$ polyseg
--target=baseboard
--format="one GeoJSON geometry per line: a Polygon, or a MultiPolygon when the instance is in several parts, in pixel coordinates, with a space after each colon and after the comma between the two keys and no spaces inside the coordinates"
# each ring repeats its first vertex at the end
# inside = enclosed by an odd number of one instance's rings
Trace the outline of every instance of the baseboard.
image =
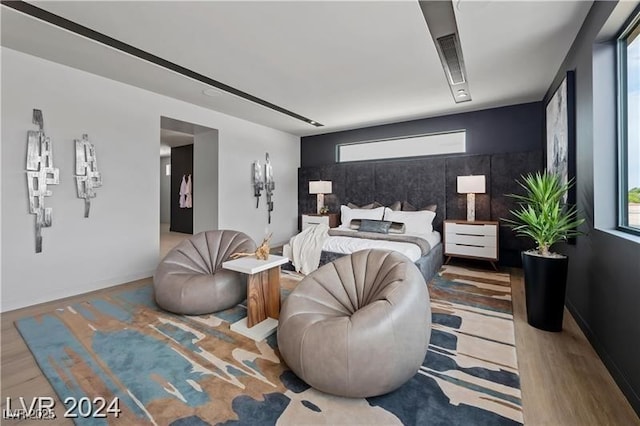
{"type": "Polygon", "coordinates": [[[27,301],[21,300],[11,300],[6,297],[2,297],[2,304],[0,313],[4,313],[44,303],[52,302],[104,289],[135,281],[152,277],[155,270],[149,270],[140,272],[93,282],[67,288],[60,289],[56,289],[55,293],[41,293],[27,301]]]}
{"type": "Polygon", "coordinates": [[[566,306],[580,328],[598,355],[616,383],[620,388],[636,413],[640,418],[640,397],[633,388],[615,362],[605,349],[596,336],[591,330],[587,323],[581,316],[575,307],[567,300],[566,306]]]}

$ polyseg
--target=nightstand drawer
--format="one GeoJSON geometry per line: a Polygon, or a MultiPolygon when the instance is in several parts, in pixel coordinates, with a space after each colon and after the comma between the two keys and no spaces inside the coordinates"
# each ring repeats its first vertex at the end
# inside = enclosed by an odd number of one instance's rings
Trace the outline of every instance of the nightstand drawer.
{"type": "Polygon", "coordinates": [[[328,217],[316,216],[303,216],[302,223],[302,229],[306,229],[307,227],[316,225],[320,224],[324,224],[329,225],[329,222],[328,217]]]}
{"type": "Polygon", "coordinates": [[[462,234],[469,235],[494,236],[494,240],[497,233],[497,226],[489,224],[480,224],[476,225],[468,224],[450,223],[446,223],[446,234],[462,234]]]}
{"type": "Polygon", "coordinates": [[[324,224],[332,228],[337,227],[338,223],[338,215],[336,214],[321,215],[303,214],[301,220],[301,225],[302,231],[311,226],[315,226],[320,224],[324,224]]]}
{"type": "Polygon", "coordinates": [[[445,255],[450,256],[454,256],[458,255],[471,257],[491,259],[497,259],[497,247],[486,247],[460,244],[447,242],[445,245],[445,255]]]}
{"type": "Polygon", "coordinates": [[[497,243],[495,235],[482,235],[460,234],[447,233],[445,236],[445,241],[448,243],[456,243],[460,244],[477,246],[488,247],[495,247],[497,243]]]}

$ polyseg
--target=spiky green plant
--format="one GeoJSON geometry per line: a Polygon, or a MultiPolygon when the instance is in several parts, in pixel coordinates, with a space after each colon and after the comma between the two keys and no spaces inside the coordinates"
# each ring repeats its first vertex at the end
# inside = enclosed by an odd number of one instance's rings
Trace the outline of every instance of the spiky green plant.
{"type": "Polygon", "coordinates": [[[563,184],[558,175],[546,171],[522,176],[522,181],[515,180],[526,191],[525,195],[510,194],[506,195],[517,200],[519,204],[519,209],[510,211],[516,220],[503,219],[515,232],[519,236],[532,238],[536,244],[539,254],[543,256],[550,256],[550,248],[553,244],[583,234],[575,229],[584,222],[583,218],[578,218],[575,206],[568,206],[563,203],[564,196],[573,185],[573,180],[563,184]]]}

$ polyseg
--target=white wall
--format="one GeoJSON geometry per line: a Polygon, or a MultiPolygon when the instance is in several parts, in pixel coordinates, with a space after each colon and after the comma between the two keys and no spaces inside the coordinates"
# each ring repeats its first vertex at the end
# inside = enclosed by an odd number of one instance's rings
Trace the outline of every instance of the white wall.
{"type": "Polygon", "coordinates": [[[160,138],[160,116],[166,116],[219,130],[219,171],[218,224],[220,228],[242,230],[259,242],[267,229],[264,199],[257,211],[250,184],[250,163],[256,159],[263,159],[265,150],[269,152],[273,161],[276,181],[275,208],[271,227],[274,242],[284,241],[295,233],[297,221],[297,169],[299,165],[299,137],[209,110],[2,47],[1,174],[1,260],[2,293],[1,310],[5,311],[150,276],[157,265],[159,240],[159,208],[158,142],[160,138]],[[25,177],[26,131],[35,127],[31,123],[32,108],[42,109],[44,116],[45,130],[54,141],[54,166],[60,168],[61,183],[52,188],[54,196],[47,198],[47,205],[53,207],[53,227],[43,229],[43,253],[36,254],[34,248],[34,216],[28,213],[28,198],[25,177]],[[104,182],[92,204],[90,218],[83,219],[83,201],[75,196],[73,138],[78,138],[86,132],[97,149],[98,163],[104,182]]]}
{"type": "Polygon", "coordinates": [[[218,164],[218,158],[219,147],[217,129],[194,134],[193,163],[193,232],[194,234],[204,231],[218,229],[218,195],[219,191],[218,164]]]}

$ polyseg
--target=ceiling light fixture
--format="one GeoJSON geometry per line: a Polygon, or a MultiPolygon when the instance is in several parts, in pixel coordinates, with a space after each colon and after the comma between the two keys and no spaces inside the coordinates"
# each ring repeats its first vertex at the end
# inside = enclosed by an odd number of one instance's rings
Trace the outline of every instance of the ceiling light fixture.
{"type": "Polygon", "coordinates": [[[419,5],[432,38],[443,67],[444,73],[453,98],[456,103],[471,101],[471,97],[469,87],[455,15],[452,1],[430,1],[420,0],[419,5]]]}

